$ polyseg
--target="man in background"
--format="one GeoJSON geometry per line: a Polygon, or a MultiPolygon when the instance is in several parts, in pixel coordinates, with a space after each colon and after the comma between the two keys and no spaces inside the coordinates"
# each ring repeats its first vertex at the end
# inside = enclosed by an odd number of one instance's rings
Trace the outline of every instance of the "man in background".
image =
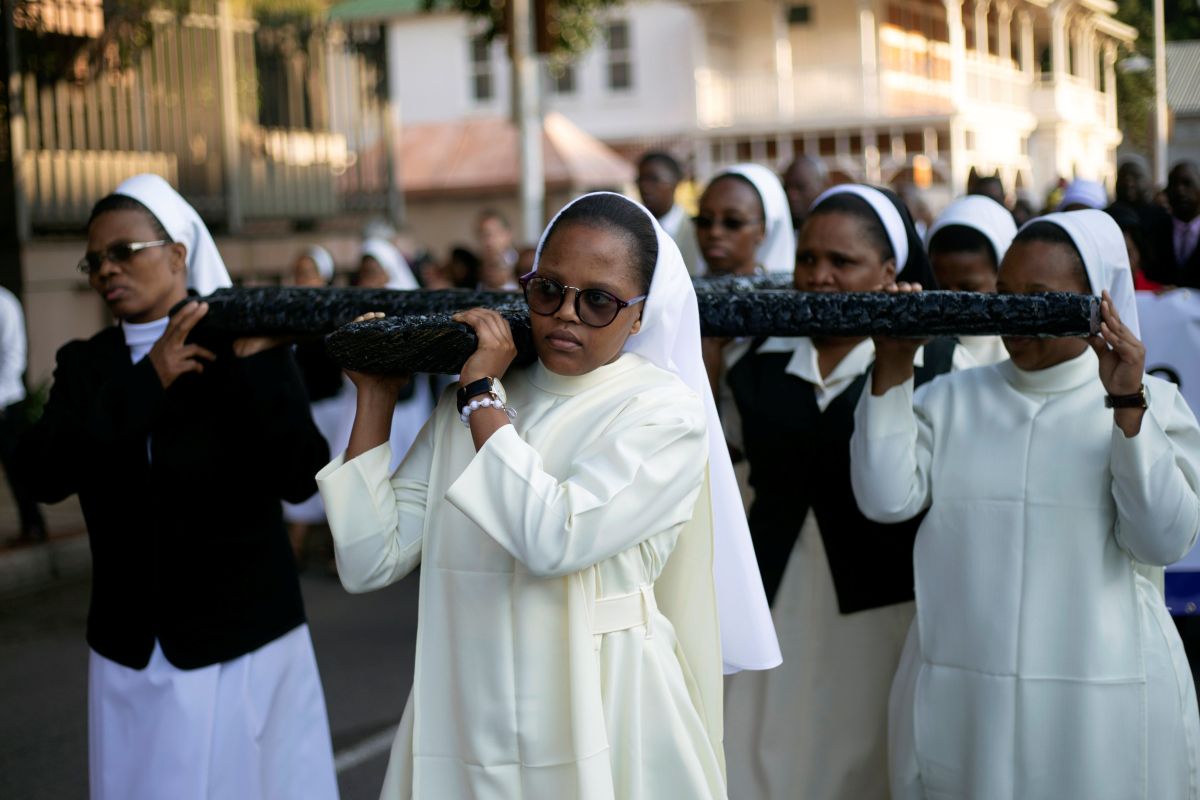
{"type": "Polygon", "coordinates": [[[695,275],[699,274],[699,251],[693,223],[683,208],[675,201],[676,191],[684,176],[681,166],[673,156],[663,151],[649,151],[639,159],[636,183],[642,204],[655,216],[664,230],[678,245],[689,273],[695,275]]]}

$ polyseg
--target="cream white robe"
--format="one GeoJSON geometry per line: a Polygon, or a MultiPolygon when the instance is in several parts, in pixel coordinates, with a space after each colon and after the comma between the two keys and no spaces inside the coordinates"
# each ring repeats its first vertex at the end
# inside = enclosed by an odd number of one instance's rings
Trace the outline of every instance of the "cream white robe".
{"type": "Polygon", "coordinates": [[[878,398],[865,391],[857,411],[852,453],[854,489],[864,514],[880,521],[900,520],[928,507],[914,551],[917,614],[892,691],[889,714],[889,747],[893,798],[970,798],[974,800],[1170,800],[1199,797],[1200,723],[1190,671],[1162,599],[1136,566],[1169,564],[1188,550],[1200,528],[1200,428],[1174,386],[1147,376],[1150,405],[1138,436],[1126,439],[1105,407],[1094,354],[1089,349],[1077,358],[1046,370],[1026,372],[1007,362],[938,378],[913,396],[911,381],[878,398]]]}
{"type": "Polygon", "coordinates": [[[496,432],[477,454],[448,391],[395,475],[388,478],[386,444],[345,463],[339,457],[317,476],[334,537],[341,580],[350,591],[365,591],[393,583],[421,564],[418,642],[413,689],[394,745],[383,792],[384,798],[461,799],[542,798],[592,800],[725,797],[720,740],[720,657],[712,572],[705,413],[700,401],[677,377],[630,353],[578,378],[554,375],[539,364],[504,376],[509,404],[520,411],[515,423],[496,432]],[[687,653],[706,653],[701,661],[688,664],[687,653]]]}

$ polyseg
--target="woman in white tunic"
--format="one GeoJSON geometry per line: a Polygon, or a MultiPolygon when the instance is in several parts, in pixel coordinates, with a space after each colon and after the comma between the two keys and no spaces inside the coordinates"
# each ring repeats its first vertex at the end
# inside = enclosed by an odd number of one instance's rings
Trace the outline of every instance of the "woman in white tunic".
{"type": "MultiPolygon", "coordinates": [[[[410,266],[398,248],[384,237],[367,237],[362,245],[359,271],[354,282],[361,288],[380,288],[405,291],[421,288],[410,266]]],[[[391,460],[389,469],[394,471],[410,448],[434,407],[433,392],[426,376],[417,376],[405,389],[394,405],[390,432],[391,460]]],[[[347,446],[354,420],[355,398],[355,386],[348,382],[343,395],[342,425],[337,436],[330,442],[331,452],[341,452],[347,446]]]]}
{"type": "MultiPolygon", "coordinates": [[[[926,244],[937,287],[943,290],[995,293],[998,268],[1017,231],[1011,212],[990,198],[980,195],[968,195],[950,204],[930,227],[926,237],[926,244]]],[[[999,336],[961,336],[957,339],[978,365],[998,363],[1009,358],[999,336]]]]}
{"type": "Polygon", "coordinates": [[[357,420],[348,450],[317,476],[333,530],[340,576],[350,591],[368,591],[398,580],[421,565],[420,611],[414,686],[395,742],[383,791],[384,798],[543,798],[593,800],[725,797],[721,735],[721,661],[728,669],[773,667],[778,653],[723,441],[712,433],[715,413],[701,364],[696,300],[677,248],[644,208],[616,194],[596,194],[576,200],[555,218],[539,246],[536,270],[526,281],[538,361],[526,369],[507,369],[515,353],[507,322],[481,308],[461,315],[479,334],[479,348],[462,369],[462,407],[448,391],[396,474],[388,477],[387,414],[401,380],[355,376],[359,389],[357,420]],[[739,624],[719,633],[714,588],[714,548],[722,618],[739,624]]]}
{"type": "Polygon", "coordinates": [[[1190,671],[1161,595],[1139,571],[1139,565],[1166,565],[1186,553],[1200,528],[1200,428],[1174,386],[1144,374],[1144,349],[1138,339],[1133,287],[1120,229],[1101,211],[1079,211],[1034,219],[1019,232],[1000,269],[999,292],[1103,291],[1101,334],[1090,339],[1005,339],[1012,360],[943,377],[913,394],[908,343],[880,341],[871,390],[858,405],[852,448],[854,490],[861,508],[873,520],[900,519],[929,508],[914,549],[917,614],[892,691],[889,725],[892,794],[894,798],[1165,800],[1200,797],[1200,724],[1190,671]]]}

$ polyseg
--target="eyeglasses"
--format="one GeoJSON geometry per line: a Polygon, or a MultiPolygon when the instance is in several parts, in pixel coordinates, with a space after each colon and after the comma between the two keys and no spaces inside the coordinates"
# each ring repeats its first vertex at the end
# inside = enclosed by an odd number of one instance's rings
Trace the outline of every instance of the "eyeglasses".
{"type": "Polygon", "coordinates": [[[557,281],[530,273],[520,279],[528,306],[535,313],[545,316],[553,315],[563,306],[568,288],[575,291],[574,309],[581,322],[591,327],[602,328],[612,324],[622,309],[645,300],[647,296],[641,295],[625,301],[606,291],[598,289],[583,289],[562,284],[557,281]]]}
{"type": "Polygon", "coordinates": [[[168,245],[174,243],[170,240],[156,240],[158,241],[121,243],[113,245],[104,251],[88,253],[81,259],[77,266],[78,270],[85,275],[90,275],[99,271],[105,261],[121,264],[128,263],[136,253],[146,249],[168,245]]]}
{"type": "Polygon", "coordinates": [[[701,215],[693,217],[693,222],[696,228],[702,230],[708,230],[717,225],[732,233],[736,233],[746,226],[761,223],[762,219],[756,218],[745,219],[722,217],[717,218],[701,215]]]}

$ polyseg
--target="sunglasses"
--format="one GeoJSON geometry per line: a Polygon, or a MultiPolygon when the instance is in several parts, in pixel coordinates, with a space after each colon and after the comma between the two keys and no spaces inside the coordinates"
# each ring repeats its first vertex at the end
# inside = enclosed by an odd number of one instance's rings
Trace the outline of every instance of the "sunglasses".
{"type": "Polygon", "coordinates": [[[530,273],[520,279],[528,306],[535,313],[545,316],[553,315],[563,306],[568,288],[575,291],[574,310],[580,321],[591,327],[602,328],[612,324],[622,309],[645,300],[647,296],[641,295],[625,301],[606,291],[598,289],[584,289],[565,285],[555,280],[530,273]]]}
{"type": "Polygon", "coordinates": [[[168,245],[174,243],[170,240],[156,240],[158,241],[121,243],[113,245],[104,251],[88,253],[81,259],[77,266],[78,270],[85,275],[91,275],[99,271],[105,261],[110,261],[116,264],[126,264],[139,252],[146,249],[168,245]]]}
{"type": "Polygon", "coordinates": [[[736,233],[746,226],[761,223],[762,219],[754,218],[746,219],[722,217],[717,218],[701,215],[693,217],[693,222],[696,228],[702,230],[709,230],[717,225],[732,233],[736,233]]]}

